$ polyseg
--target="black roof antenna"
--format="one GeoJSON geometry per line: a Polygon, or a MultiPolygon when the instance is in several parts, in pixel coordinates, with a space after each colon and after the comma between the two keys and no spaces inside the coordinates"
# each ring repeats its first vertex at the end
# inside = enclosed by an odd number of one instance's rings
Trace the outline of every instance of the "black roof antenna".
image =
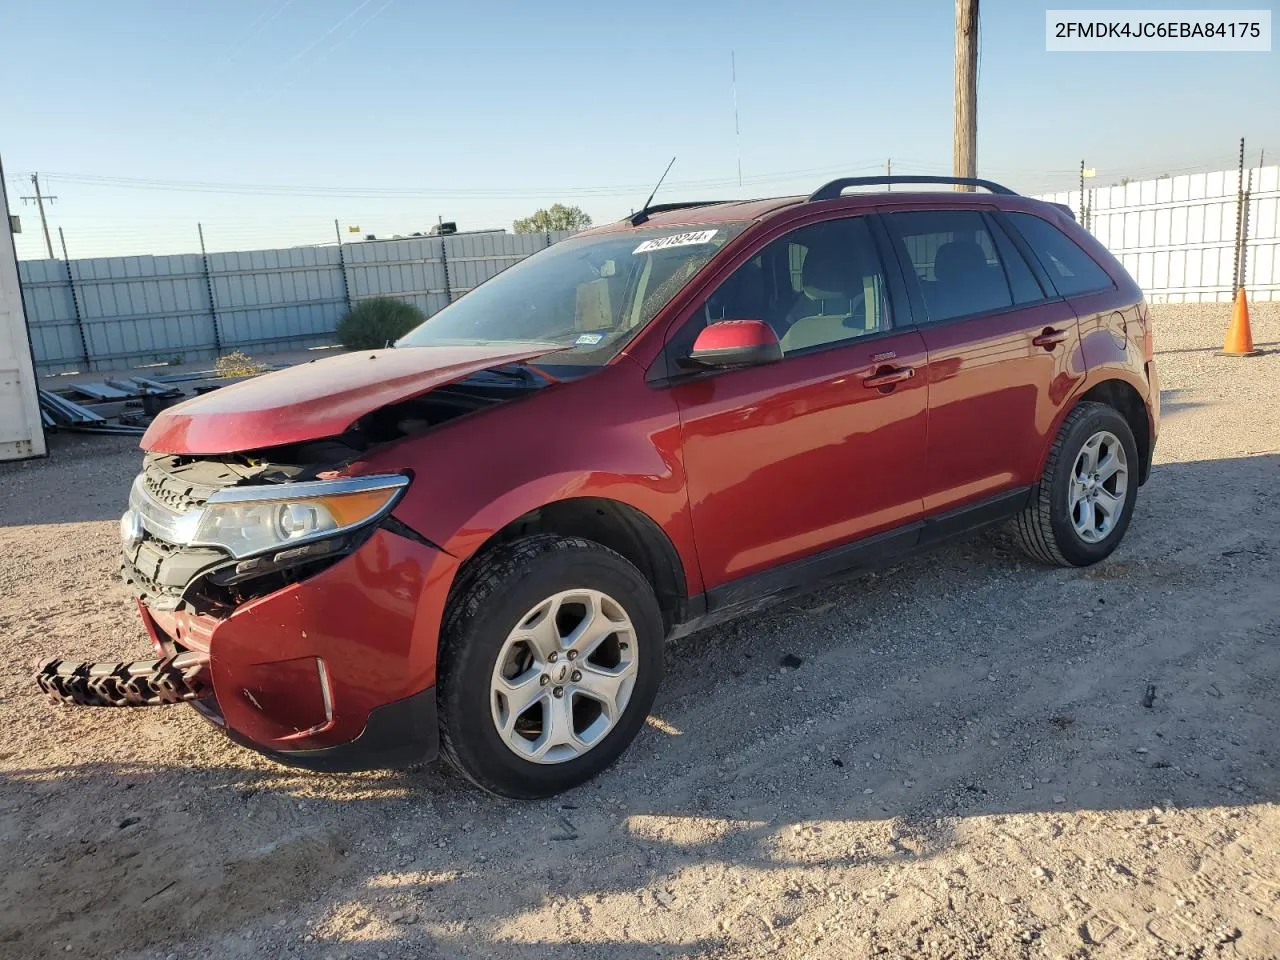
{"type": "Polygon", "coordinates": [[[674,164],[677,158],[673,156],[642,208],[630,218],[633,226],[644,222],[650,209],[650,205],[669,171],[674,164]]]}

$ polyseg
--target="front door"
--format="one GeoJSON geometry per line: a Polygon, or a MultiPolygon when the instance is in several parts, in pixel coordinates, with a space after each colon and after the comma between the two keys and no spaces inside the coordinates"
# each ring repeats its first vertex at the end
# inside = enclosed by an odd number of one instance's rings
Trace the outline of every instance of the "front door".
{"type": "Polygon", "coordinates": [[[677,333],[671,346],[685,350],[706,322],[724,319],[762,319],[777,331],[785,354],[781,362],[755,367],[695,374],[673,385],[681,416],[685,467],[699,560],[707,589],[918,519],[921,512],[925,458],[926,388],[924,342],[915,328],[894,329],[880,257],[866,218],[842,218],[802,227],[773,241],[731,275],[677,333]]]}

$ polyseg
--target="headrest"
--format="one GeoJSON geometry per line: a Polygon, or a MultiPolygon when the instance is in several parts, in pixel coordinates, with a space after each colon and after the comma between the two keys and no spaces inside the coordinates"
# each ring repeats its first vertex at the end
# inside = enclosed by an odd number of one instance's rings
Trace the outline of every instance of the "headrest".
{"type": "Polygon", "coordinates": [[[815,299],[837,296],[850,297],[853,292],[849,287],[855,283],[853,258],[849,249],[841,245],[823,244],[808,250],[802,268],[802,283],[806,294],[815,299]]]}
{"type": "Polygon", "coordinates": [[[934,275],[936,280],[945,283],[952,283],[963,280],[966,276],[978,272],[985,273],[988,266],[985,254],[980,245],[972,241],[953,241],[941,245],[936,252],[934,264],[934,275]]]}

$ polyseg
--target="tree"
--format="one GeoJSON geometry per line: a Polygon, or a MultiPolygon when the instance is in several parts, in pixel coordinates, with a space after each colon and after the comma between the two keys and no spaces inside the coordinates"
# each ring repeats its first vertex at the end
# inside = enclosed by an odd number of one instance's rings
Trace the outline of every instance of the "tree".
{"type": "Polygon", "coordinates": [[[592,226],[592,218],[577,206],[567,207],[558,203],[548,208],[540,209],[530,216],[516,220],[513,224],[514,233],[536,233],[565,230],[581,230],[592,226]]]}

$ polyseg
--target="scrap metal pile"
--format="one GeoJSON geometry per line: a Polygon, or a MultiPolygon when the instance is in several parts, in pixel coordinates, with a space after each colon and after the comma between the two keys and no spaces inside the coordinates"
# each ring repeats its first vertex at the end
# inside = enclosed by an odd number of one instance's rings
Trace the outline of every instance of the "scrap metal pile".
{"type": "Polygon", "coordinates": [[[183,398],[183,391],[174,385],[140,377],[132,377],[125,379],[109,379],[94,383],[76,383],[57,392],[41,389],[38,396],[45,429],[76,431],[85,433],[141,435],[151,420],[159,411],[183,398]]]}

